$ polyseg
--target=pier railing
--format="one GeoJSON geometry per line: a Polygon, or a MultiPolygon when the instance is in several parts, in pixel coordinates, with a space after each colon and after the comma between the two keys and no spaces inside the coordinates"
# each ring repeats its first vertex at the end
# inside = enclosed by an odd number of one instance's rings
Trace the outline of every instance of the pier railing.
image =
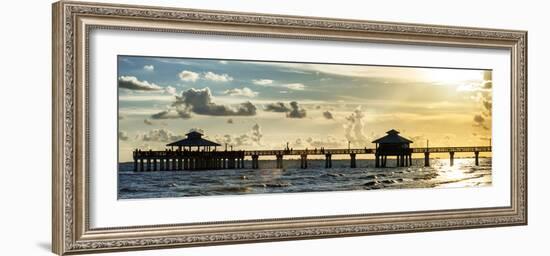
{"type": "MultiPolygon", "coordinates": [[[[329,154],[333,155],[346,154],[376,154],[376,148],[351,148],[349,149],[320,149],[280,150],[250,150],[244,151],[245,156],[250,156],[254,155],[263,156],[288,155],[324,155],[329,154]]],[[[491,146],[466,146],[464,147],[445,147],[415,148],[410,148],[412,151],[412,153],[438,153],[461,152],[491,152],[491,146]]]]}
{"type": "Polygon", "coordinates": [[[412,153],[426,153],[424,152],[433,153],[440,153],[461,152],[491,152],[493,147],[489,146],[475,146],[471,147],[467,146],[468,147],[441,147],[419,148],[410,148],[412,149],[412,153]]]}

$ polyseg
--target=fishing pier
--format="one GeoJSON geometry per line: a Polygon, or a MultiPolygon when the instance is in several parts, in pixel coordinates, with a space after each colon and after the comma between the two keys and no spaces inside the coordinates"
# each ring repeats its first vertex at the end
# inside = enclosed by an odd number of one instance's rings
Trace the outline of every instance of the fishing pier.
{"type": "Polygon", "coordinates": [[[287,148],[280,150],[227,150],[217,150],[220,144],[203,139],[200,132],[191,132],[187,134],[187,138],[167,145],[169,148],[162,151],[142,150],[137,149],[133,152],[134,172],[160,171],[193,170],[234,169],[240,169],[245,168],[245,159],[251,159],[251,169],[260,169],[259,162],[260,157],[275,157],[276,168],[283,168],[284,156],[300,156],[300,168],[308,168],[308,156],[325,156],[325,168],[332,168],[332,155],[349,155],[350,163],[349,168],[357,168],[357,155],[374,155],[375,167],[379,168],[388,167],[387,162],[388,156],[395,157],[395,167],[401,167],[412,166],[412,154],[424,154],[424,167],[430,167],[430,154],[441,153],[448,153],[450,166],[454,165],[454,153],[473,153],[476,165],[479,165],[479,153],[484,152],[492,152],[491,146],[442,147],[409,147],[411,141],[398,135],[398,131],[390,130],[387,135],[374,141],[376,148],[318,149],[304,149],[296,150],[287,148]]]}

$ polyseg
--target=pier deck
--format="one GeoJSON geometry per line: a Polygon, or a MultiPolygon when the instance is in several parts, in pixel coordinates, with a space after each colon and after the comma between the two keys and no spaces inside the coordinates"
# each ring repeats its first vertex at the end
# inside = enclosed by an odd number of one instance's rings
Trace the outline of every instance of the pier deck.
{"type": "MultiPolygon", "coordinates": [[[[376,167],[385,167],[388,152],[384,152],[385,155],[381,157],[381,164],[378,164],[378,158],[377,149],[373,148],[326,149],[322,148],[318,149],[301,149],[265,150],[207,151],[174,150],[154,151],[151,150],[147,151],[136,150],[133,152],[134,164],[134,171],[156,171],[179,170],[235,169],[245,168],[245,158],[248,157],[252,160],[252,169],[259,169],[259,156],[276,156],[276,168],[283,168],[283,160],[284,156],[300,156],[301,164],[301,168],[307,168],[308,164],[307,157],[310,155],[325,155],[325,168],[332,168],[332,155],[350,155],[350,168],[356,168],[356,155],[365,155],[372,154],[376,156],[377,162],[376,167]]],[[[430,158],[430,154],[437,153],[449,153],[450,165],[454,165],[454,154],[467,152],[474,153],[475,161],[476,165],[479,165],[479,152],[492,152],[492,146],[469,146],[465,147],[426,147],[409,148],[406,153],[396,152],[396,166],[407,166],[413,164],[410,155],[415,154],[424,154],[424,166],[429,166],[430,158]]]]}

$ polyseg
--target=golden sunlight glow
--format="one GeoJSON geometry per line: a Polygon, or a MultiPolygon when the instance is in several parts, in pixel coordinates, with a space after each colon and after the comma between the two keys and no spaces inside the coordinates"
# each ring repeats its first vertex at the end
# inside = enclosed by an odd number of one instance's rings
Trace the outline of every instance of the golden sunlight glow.
{"type": "Polygon", "coordinates": [[[465,82],[470,81],[482,81],[484,76],[484,71],[478,70],[472,70],[450,69],[423,69],[422,72],[426,80],[428,80],[446,85],[459,85],[465,82]]]}

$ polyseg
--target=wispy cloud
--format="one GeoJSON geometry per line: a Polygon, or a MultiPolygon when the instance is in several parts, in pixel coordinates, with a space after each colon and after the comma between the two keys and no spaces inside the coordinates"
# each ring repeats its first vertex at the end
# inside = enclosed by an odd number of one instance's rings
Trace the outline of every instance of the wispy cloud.
{"type": "Polygon", "coordinates": [[[259,79],[257,80],[252,80],[252,83],[256,85],[264,86],[269,87],[274,87],[285,88],[291,90],[303,90],[307,87],[302,83],[288,83],[284,84],[280,83],[275,83],[275,81],[274,80],[266,79],[259,79]]]}
{"type": "Polygon", "coordinates": [[[275,81],[268,79],[258,79],[256,80],[252,80],[252,83],[256,85],[260,85],[264,86],[266,85],[270,85],[275,81]]]}
{"type": "Polygon", "coordinates": [[[284,84],[280,86],[291,90],[304,90],[306,86],[304,84],[300,83],[292,83],[288,84],[284,84]]]}
{"type": "Polygon", "coordinates": [[[156,120],[163,119],[176,119],[178,118],[187,119],[191,117],[190,113],[187,112],[183,110],[171,109],[167,110],[165,110],[152,115],[151,114],[151,119],[158,119],[156,120]]]}

